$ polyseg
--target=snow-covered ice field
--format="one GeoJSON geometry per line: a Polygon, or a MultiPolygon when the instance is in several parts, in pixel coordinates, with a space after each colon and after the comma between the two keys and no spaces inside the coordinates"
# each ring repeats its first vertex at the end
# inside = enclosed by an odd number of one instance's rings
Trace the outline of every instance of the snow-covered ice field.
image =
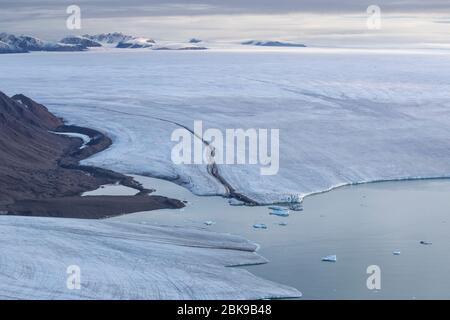
{"type": "Polygon", "coordinates": [[[186,228],[153,226],[135,223],[126,223],[122,222],[26,217],[0,217],[0,240],[2,244],[0,260],[0,299],[204,299],[255,299],[275,297],[298,297],[302,294],[295,289],[258,278],[242,268],[225,267],[240,265],[265,263],[265,259],[255,253],[256,245],[236,236],[186,228]],[[74,289],[72,279],[67,272],[73,270],[73,265],[80,269],[80,289],[74,289]]]}
{"type": "Polygon", "coordinates": [[[450,176],[450,55],[440,52],[368,51],[300,49],[283,52],[222,52],[218,51],[198,52],[118,52],[38,53],[23,55],[4,55],[0,57],[0,88],[9,94],[23,93],[48,106],[51,110],[71,122],[103,130],[115,139],[112,148],[90,159],[86,163],[125,172],[177,179],[198,194],[220,194],[225,191],[207,172],[205,166],[173,165],[170,156],[174,142],[169,141],[172,131],[178,127],[175,122],[192,128],[194,120],[202,120],[205,128],[280,128],[280,172],[273,176],[259,176],[259,166],[237,165],[220,166],[220,173],[238,191],[262,203],[282,201],[292,194],[302,196],[345,184],[384,180],[450,176]]]}

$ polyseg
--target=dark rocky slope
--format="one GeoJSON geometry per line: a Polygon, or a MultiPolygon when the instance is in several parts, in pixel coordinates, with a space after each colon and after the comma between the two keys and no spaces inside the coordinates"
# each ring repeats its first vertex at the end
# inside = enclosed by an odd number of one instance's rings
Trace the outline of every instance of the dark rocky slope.
{"type": "Polygon", "coordinates": [[[131,178],[118,173],[103,169],[78,165],[79,161],[108,148],[111,144],[111,140],[101,133],[91,129],[64,125],[63,121],[52,114],[43,106],[22,95],[17,95],[11,98],[0,92],[0,214],[14,214],[69,217],[98,218],[133,212],[164,208],[179,208],[184,205],[179,201],[162,197],[148,196],[150,190],[146,190],[131,178]],[[79,197],[82,192],[95,189],[101,185],[116,182],[141,190],[137,196],[104,197],[79,197]],[[50,131],[78,132],[90,136],[91,140],[85,149],[79,149],[82,143],[81,139],[57,135],[50,131]]]}

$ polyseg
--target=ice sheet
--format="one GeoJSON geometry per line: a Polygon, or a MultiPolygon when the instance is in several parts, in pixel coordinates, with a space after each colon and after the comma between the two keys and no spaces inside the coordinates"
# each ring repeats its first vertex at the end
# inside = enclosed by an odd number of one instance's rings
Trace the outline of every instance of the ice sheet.
{"type": "Polygon", "coordinates": [[[255,253],[256,245],[236,236],[186,228],[169,227],[120,222],[28,217],[14,217],[0,216],[0,242],[2,246],[0,260],[0,299],[256,299],[274,297],[293,297],[301,295],[297,290],[258,278],[242,268],[224,267],[237,265],[261,263],[266,261],[255,253]],[[78,266],[80,271],[80,289],[67,289],[68,266],[78,266]]]}
{"type": "Polygon", "coordinates": [[[224,188],[206,172],[206,166],[173,165],[170,158],[172,131],[180,124],[192,128],[194,120],[203,120],[204,128],[280,128],[280,172],[273,176],[259,176],[259,166],[220,165],[220,172],[236,190],[262,203],[270,203],[329,189],[340,185],[373,181],[450,176],[450,55],[418,52],[320,51],[306,48],[295,52],[124,52],[38,53],[0,56],[0,88],[10,94],[22,92],[47,105],[52,111],[78,125],[84,125],[105,131],[115,139],[110,149],[84,162],[128,173],[138,173],[177,180],[198,194],[223,194],[224,188]]]}

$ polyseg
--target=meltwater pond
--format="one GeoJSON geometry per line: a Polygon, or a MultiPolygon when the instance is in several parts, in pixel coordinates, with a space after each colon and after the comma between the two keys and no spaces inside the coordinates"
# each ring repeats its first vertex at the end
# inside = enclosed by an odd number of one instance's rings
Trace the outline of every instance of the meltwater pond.
{"type": "Polygon", "coordinates": [[[163,210],[126,215],[112,219],[145,223],[190,226],[221,232],[237,234],[260,244],[260,254],[271,261],[267,264],[245,267],[257,276],[300,289],[304,299],[345,299],[350,298],[385,299],[394,298],[407,299],[450,298],[450,278],[448,271],[450,260],[450,180],[432,180],[388,182],[342,187],[329,192],[308,197],[304,200],[304,212],[291,212],[289,217],[270,216],[268,207],[239,207],[229,206],[226,199],[219,197],[198,197],[181,187],[166,181],[144,177],[136,177],[142,184],[157,189],[156,193],[188,201],[187,207],[180,210],[163,210]],[[379,266],[381,271],[381,290],[368,290],[366,283],[368,277],[367,268],[373,265],[379,266]],[[322,262],[322,257],[336,254],[337,262],[322,262]],[[268,229],[254,229],[253,224],[266,224],[268,229]],[[433,245],[422,245],[420,241],[431,242],[433,245]]]}

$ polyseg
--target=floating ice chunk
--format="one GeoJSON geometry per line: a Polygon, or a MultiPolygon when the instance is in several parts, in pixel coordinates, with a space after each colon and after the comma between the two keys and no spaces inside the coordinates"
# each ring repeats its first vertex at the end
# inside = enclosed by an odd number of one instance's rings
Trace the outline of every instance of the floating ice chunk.
{"type": "Polygon", "coordinates": [[[278,206],[269,206],[268,208],[272,210],[281,211],[287,210],[287,209],[286,207],[278,206]]]}
{"type": "Polygon", "coordinates": [[[425,245],[432,245],[432,242],[424,241],[420,241],[420,244],[425,245]]]}
{"type": "Polygon", "coordinates": [[[241,206],[245,205],[245,203],[239,200],[233,198],[228,200],[229,205],[234,206],[241,206]]]}
{"type": "Polygon", "coordinates": [[[258,229],[267,229],[267,225],[263,224],[255,224],[254,223],[253,228],[258,229]]]}
{"type": "Polygon", "coordinates": [[[205,221],[204,224],[208,226],[214,225],[216,223],[212,221],[205,221]]]}
{"type": "Polygon", "coordinates": [[[286,226],[289,224],[286,222],[279,222],[278,225],[281,226],[286,226]]]}
{"type": "Polygon", "coordinates": [[[398,256],[402,254],[401,253],[400,251],[394,251],[393,254],[394,255],[398,256]]]}
{"type": "Polygon", "coordinates": [[[282,211],[275,210],[273,211],[268,214],[273,215],[274,215],[282,217],[286,217],[289,216],[289,212],[288,210],[282,211]]]}
{"type": "Polygon", "coordinates": [[[303,211],[303,205],[300,203],[293,203],[289,205],[289,209],[293,211],[303,211]]]}
{"type": "Polygon", "coordinates": [[[289,210],[287,208],[279,206],[269,206],[268,208],[273,211],[270,212],[271,215],[283,216],[284,217],[289,216],[289,210]]]}
{"type": "Polygon", "coordinates": [[[336,262],[337,260],[337,256],[335,255],[331,255],[324,257],[320,260],[327,262],[336,262]]]}

